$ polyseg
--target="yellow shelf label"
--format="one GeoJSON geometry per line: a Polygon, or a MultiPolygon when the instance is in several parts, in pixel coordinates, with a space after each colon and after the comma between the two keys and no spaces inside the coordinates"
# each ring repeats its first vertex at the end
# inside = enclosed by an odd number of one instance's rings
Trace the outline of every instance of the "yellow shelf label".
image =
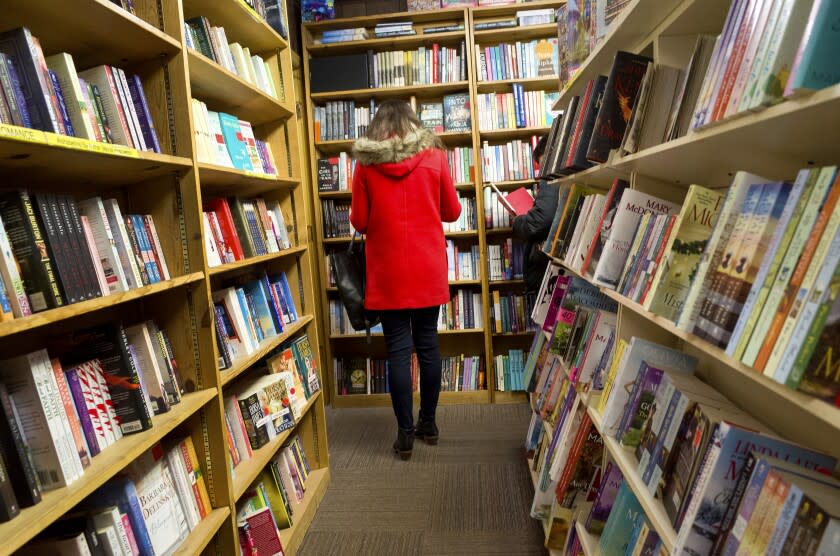
{"type": "Polygon", "coordinates": [[[140,153],[135,149],[122,145],[102,143],[81,138],[52,133],[6,124],[0,124],[0,137],[17,141],[39,144],[68,149],[100,153],[109,155],[136,158],[140,158],[140,153]]]}
{"type": "Polygon", "coordinates": [[[0,124],[0,137],[30,143],[47,144],[47,139],[46,135],[43,131],[31,129],[23,127],[6,124],[0,124]]]}
{"type": "Polygon", "coordinates": [[[244,174],[249,177],[257,178],[261,179],[270,180],[276,180],[278,176],[267,174],[262,172],[258,172],[250,170],[244,170],[244,174]]]}

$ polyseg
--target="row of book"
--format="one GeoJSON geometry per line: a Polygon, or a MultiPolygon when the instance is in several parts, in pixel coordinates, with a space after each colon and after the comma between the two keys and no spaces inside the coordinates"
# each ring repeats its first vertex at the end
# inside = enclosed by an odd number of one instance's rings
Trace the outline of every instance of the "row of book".
{"type": "Polygon", "coordinates": [[[318,159],[316,168],[317,176],[318,192],[324,192],[350,191],[352,186],[352,179],[356,164],[355,158],[349,153],[342,151],[336,156],[318,159]]]}
{"type": "Polygon", "coordinates": [[[279,531],[292,527],[296,512],[304,499],[308,480],[312,470],[309,463],[300,437],[296,435],[284,443],[254,482],[237,502],[236,524],[240,549],[243,554],[285,554],[279,531]]]}
{"type": "Polygon", "coordinates": [[[350,200],[321,199],[324,234],[324,238],[344,238],[352,236],[355,232],[349,218],[350,208],[350,200]]]}
{"type": "Polygon", "coordinates": [[[292,246],[281,207],[278,201],[267,201],[260,197],[249,199],[232,197],[227,199],[223,198],[212,198],[204,201],[202,215],[205,232],[204,237],[208,266],[212,267],[253,257],[279,252],[292,246]]]}
{"type": "Polygon", "coordinates": [[[484,202],[483,207],[484,211],[485,229],[498,229],[511,228],[513,221],[513,215],[498,201],[498,194],[490,187],[483,187],[484,202]]]}
{"type": "Polygon", "coordinates": [[[402,50],[382,52],[368,51],[369,88],[401,87],[467,81],[467,67],[465,42],[461,41],[458,47],[441,46],[435,43],[428,47],[422,46],[414,50],[402,50]]]}
{"type": "Polygon", "coordinates": [[[534,128],[549,127],[553,122],[552,107],[560,93],[547,93],[543,91],[524,91],[522,84],[512,84],[513,93],[495,93],[479,94],[477,100],[477,108],[480,131],[486,131],[500,129],[534,128]]]}
{"type": "MultiPolygon", "coordinates": [[[[493,6],[526,3],[532,0],[407,0],[408,11],[422,11],[435,10],[441,8],[461,8],[473,6],[493,6]]],[[[516,14],[527,14],[539,12],[543,10],[520,10],[516,14]]]]}
{"type": "Polygon", "coordinates": [[[71,195],[39,194],[30,196],[25,189],[0,194],[0,321],[24,317],[43,311],[168,280],[170,275],[152,215],[122,214],[117,200],[95,197],[77,202],[71,195]]]}
{"type": "MultiPolygon", "coordinates": [[[[731,529],[740,500],[732,496],[750,454],[771,454],[801,468],[826,474],[817,480],[837,485],[830,475],[837,462],[833,457],[784,441],[693,375],[698,361],[688,354],[636,337],[620,339],[615,330],[615,302],[581,278],[565,276],[552,265],[543,283],[555,282],[552,292],[542,287],[538,298],[549,300],[539,304],[533,315],[543,329],[535,336],[525,370],[525,380],[536,414],[526,445],[535,451],[534,465],[538,476],[532,516],[567,524],[598,481],[604,439],[612,439],[636,460],[637,485],[640,478],[644,495],[658,499],[678,535],[674,553],[719,554],[730,537],[743,529],[731,529]],[[548,434],[542,422],[553,424],[553,434],[548,434]]],[[[622,535],[605,526],[601,533],[602,549],[611,554],[616,542],[628,544],[633,524],[631,519],[622,535]]],[[[771,527],[764,539],[752,539],[768,547],[774,531],[771,527]]],[[[787,538],[781,534],[772,553],[779,553],[787,538]]],[[[604,516],[604,509],[596,502],[591,510],[604,516]]],[[[563,546],[562,538],[548,541],[563,546]]],[[[837,508],[837,494],[833,494],[833,507],[837,508]]],[[[824,542],[837,543],[831,536],[824,542]]]]}
{"type": "Polygon", "coordinates": [[[158,443],[129,464],[122,474],[110,480],[92,493],[73,510],[46,527],[37,537],[23,549],[40,553],[76,555],[111,554],[120,556],[166,554],[174,553],[188,536],[213,509],[194,445],[190,436],[183,439],[158,443]]]}
{"type": "Polygon", "coordinates": [[[524,246],[521,242],[514,242],[512,238],[508,238],[501,244],[488,244],[487,248],[488,270],[489,280],[493,281],[514,280],[522,279],[524,275],[524,261],[525,257],[524,246]]]}
{"type": "Polygon", "coordinates": [[[475,54],[478,65],[478,80],[482,82],[504,80],[542,78],[556,77],[558,73],[558,39],[554,38],[534,40],[528,42],[502,43],[495,46],[485,46],[475,45],[475,54]]]}
{"type": "Polygon", "coordinates": [[[535,162],[533,158],[533,149],[539,138],[533,135],[530,140],[516,140],[498,145],[490,145],[488,141],[483,142],[481,151],[482,161],[482,173],[484,181],[493,181],[491,182],[529,180],[535,178],[535,162]]]}
{"type": "Polygon", "coordinates": [[[456,232],[477,231],[477,216],[476,201],[475,197],[464,197],[458,192],[458,200],[461,207],[461,211],[457,220],[453,222],[444,222],[443,225],[444,232],[456,232]]]}
{"type": "Polygon", "coordinates": [[[483,306],[480,292],[460,288],[455,290],[450,300],[445,304],[441,306],[438,323],[438,330],[456,330],[483,329],[483,306]]]}
{"type": "Polygon", "coordinates": [[[693,130],[741,113],[748,112],[795,96],[825,88],[840,82],[840,63],[831,55],[835,29],[831,22],[840,15],[840,11],[835,3],[809,0],[790,2],[779,0],[754,0],[745,2],[733,2],[721,33],[717,38],[713,52],[705,67],[702,90],[694,107],[693,130]]]}
{"type": "Polygon", "coordinates": [[[465,184],[474,182],[475,176],[475,165],[474,152],[471,147],[456,147],[446,150],[448,163],[452,179],[454,184],[465,184]]]}
{"type": "Polygon", "coordinates": [[[326,30],[322,32],[321,36],[313,41],[316,44],[330,44],[344,42],[349,42],[362,40],[366,40],[370,37],[365,27],[358,27],[356,28],[349,28],[333,30],[326,30]]]}
{"type": "Polygon", "coordinates": [[[776,182],[744,172],[737,173],[726,195],[693,184],[681,206],[635,190],[618,180],[608,192],[587,192],[579,187],[561,188],[560,196],[570,195],[558,220],[557,242],[549,252],[598,285],[616,290],[683,329],[725,350],[730,355],[779,382],[837,404],[840,387],[830,368],[836,346],[834,309],[837,297],[830,286],[840,265],[840,220],[837,209],[840,187],[836,166],[800,170],[794,183],[776,182]]]}
{"type": "Polygon", "coordinates": [[[269,276],[264,271],[259,278],[245,283],[240,287],[229,287],[212,292],[215,321],[214,319],[220,371],[229,368],[238,361],[256,352],[263,341],[281,335],[286,327],[299,319],[294,298],[285,271],[269,276]]]}
{"type": "Polygon", "coordinates": [[[558,30],[560,78],[561,88],[570,80],[603,38],[607,35],[617,18],[630,2],[630,0],[580,0],[571,4],[558,6],[556,18],[558,30]]]}
{"type": "MultiPolygon", "coordinates": [[[[58,335],[49,339],[46,348],[4,360],[0,374],[0,423],[2,430],[2,464],[14,490],[17,508],[33,506],[41,501],[43,492],[69,486],[82,476],[94,457],[119,441],[123,436],[152,428],[152,416],[168,412],[172,406],[180,403],[184,390],[168,335],[151,320],[126,327],[115,323],[58,335]]],[[[7,520],[17,514],[16,510],[6,514],[7,520]]]]}
{"type": "Polygon", "coordinates": [[[25,26],[0,33],[0,123],[24,127],[106,143],[114,143],[145,151],[162,152],[140,77],[125,73],[122,69],[107,65],[101,65],[77,72],[72,56],[66,52],[45,57],[38,39],[25,26]]]}
{"type": "Polygon", "coordinates": [[[536,330],[535,326],[529,317],[533,309],[535,301],[535,294],[531,293],[521,294],[492,290],[491,295],[492,299],[491,326],[494,333],[498,334],[521,333],[536,330]]]}
{"type": "Polygon", "coordinates": [[[264,371],[244,381],[235,383],[230,394],[225,396],[226,440],[234,475],[239,464],[252,458],[253,451],[261,448],[285,431],[290,430],[302,419],[307,402],[320,390],[320,381],[308,338],[305,334],[279,349],[275,355],[266,358],[264,371]]]}
{"type": "Polygon", "coordinates": [[[272,152],[267,143],[255,137],[251,124],[232,115],[209,110],[204,102],[191,98],[191,105],[195,127],[195,141],[198,161],[239,170],[256,172],[274,176],[277,176],[277,166],[272,152]]]}
{"type": "Polygon", "coordinates": [[[185,40],[187,47],[196,51],[220,65],[225,69],[245,80],[275,99],[279,98],[274,82],[269,64],[260,56],[252,55],[248,46],[243,47],[238,42],[228,43],[224,27],[212,27],[205,16],[197,16],[184,22],[185,32],[185,40]]]}
{"type": "Polygon", "coordinates": [[[525,391],[524,378],[525,353],[520,349],[511,349],[505,354],[498,354],[494,356],[494,368],[496,387],[497,391],[525,391]]]}
{"type": "Polygon", "coordinates": [[[416,34],[411,21],[395,21],[393,22],[385,22],[377,23],[374,28],[374,35],[378,38],[384,38],[400,36],[408,36],[416,34]]]}
{"type": "MultiPolygon", "coordinates": [[[[338,395],[380,394],[390,392],[389,379],[389,361],[385,359],[369,358],[334,358],[333,365],[338,395]]],[[[485,374],[482,356],[468,356],[462,355],[444,356],[441,360],[441,392],[472,391],[484,389],[485,374]]],[[[416,353],[412,353],[410,373],[413,392],[419,391],[419,380],[420,370],[416,353]]]]}
{"type": "Polygon", "coordinates": [[[422,102],[418,105],[414,96],[410,97],[410,102],[422,124],[428,129],[436,133],[453,132],[471,132],[470,100],[468,95],[462,93],[444,96],[442,102],[422,102]]]}
{"type": "Polygon", "coordinates": [[[480,257],[479,246],[474,243],[465,249],[460,247],[454,240],[446,240],[446,246],[448,269],[448,278],[450,281],[467,280],[479,280],[480,257]]]}
{"type": "Polygon", "coordinates": [[[320,135],[320,141],[348,139],[355,139],[364,136],[375,113],[376,106],[372,100],[367,106],[357,105],[355,101],[336,101],[328,102],[323,106],[315,106],[314,115],[314,120],[316,127],[316,134],[320,135]]]}
{"type": "Polygon", "coordinates": [[[281,0],[242,0],[258,17],[264,21],[278,34],[284,39],[289,39],[287,18],[285,8],[285,3],[281,0]]]}
{"type": "MultiPolygon", "coordinates": [[[[365,330],[357,331],[352,326],[349,317],[343,304],[340,300],[330,299],[329,304],[330,335],[349,335],[356,334],[363,335],[365,330]]],[[[370,333],[382,333],[382,326],[381,323],[370,328],[370,333]]]]}

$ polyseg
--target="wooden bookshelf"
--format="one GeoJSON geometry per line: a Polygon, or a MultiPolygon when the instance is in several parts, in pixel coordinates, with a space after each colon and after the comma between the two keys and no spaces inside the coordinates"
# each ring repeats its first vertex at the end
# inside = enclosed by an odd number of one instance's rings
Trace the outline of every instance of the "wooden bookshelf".
{"type": "Polygon", "coordinates": [[[576,521],[575,526],[576,533],[579,539],[584,556],[596,556],[600,553],[599,544],[600,537],[588,532],[580,521],[576,521]]]}
{"type": "MultiPolygon", "coordinates": [[[[452,45],[466,38],[468,80],[462,82],[405,87],[356,90],[306,94],[310,138],[314,137],[313,107],[334,100],[353,100],[364,103],[371,99],[410,98],[440,100],[446,93],[469,91],[472,107],[477,106],[478,93],[511,92],[513,84],[520,84],[528,91],[542,90],[555,91],[559,87],[556,76],[528,79],[515,79],[489,82],[477,80],[475,46],[556,36],[556,24],[478,31],[473,30],[476,23],[514,16],[517,10],[559,7],[564,2],[539,0],[523,4],[387,14],[308,23],[303,26],[304,73],[309,73],[310,58],[349,52],[402,50],[433,42],[452,45]],[[314,43],[325,30],[345,29],[363,27],[368,30],[370,39],[329,45],[314,43]],[[372,30],[378,22],[411,21],[418,35],[376,40],[372,30]],[[421,34],[424,27],[463,24],[466,30],[427,35],[421,34]]],[[[481,273],[478,280],[449,282],[452,287],[480,287],[482,299],[482,322],[490,323],[490,287],[486,254],[488,238],[505,239],[513,234],[510,228],[486,230],[483,216],[484,202],[480,149],[484,140],[496,144],[547,133],[547,128],[506,129],[479,132],[477,114],[474,109],[470,132],[438,134],[447,147],[471,145],[477,163],[470,183],[456,184],[456,189],[464,196],[475,196],[478,226],[476,231],[449,232],[444,235],[462,248],[469,243],[479,245],[481,273]]],[[[526,398],[518,392],[496,392],[493,368],[493,348],[527,347],[528,334],[494,334],[488,325],[479,330],[441,331],[441,343],[460,337],[470,342],[469,347],[454,346],[448,353],[463,349],[465,354],[485,356],[487,392],[443,392],[441,397],[464,403],[521,403],[526,398]]],[[[337,299],[337,289],[326,287],[325,255],[346,245],[351,238],[325,238],[320,199],[350,199],[350,191],[317,193],[315,209],[316,234],[321,264],[321,319],[326,327],[323,360],[331,362],[335,355],[360,354],[367,336],[363,333],[329,334],[329,299],[337,299]]],[[[315,173],[317,159],[351,151],[354,139],[323,141],[310,139],[310,172],[315,173]]],[[[388,396],[383,394],[336,396],[333,373],[329,373],[331,402],[338,407],[356,407],[388,405],[388,396]]],[[[492,283],[492,287],[524,291],[524,279],[492,283]]],[[[499,188],[506,191],[533,184],[534,179],[498,183],[499,188]]],[[[376,357],[385,357],[383,335],[373,334],[372,342],[376,357]]]]}
{"type": "MultiPolygon", "coordinates": [[[[91,464],[72,485],[43,493],[43,500],[0,527],[0,555],[16,551],[122,470],[150,447],[185,437],[192,438],[213,507],[177,550],[179,554],[239,554],[234,491],[240,493],[262,469],[237,468],[232,475],[225,435],[224,397],[238,380],[276,348],[307,334],[320,372],[324,372],[317,307],[319,259],[309,233],[314,224],[312,187],[302,148],[305,138],[296,104],[304,89],[286,41],[241,0],[134,0],[136,16],[108,0],[12,0],[5,4],[0,32],[26,25],[40,42],[46,55],[68,51],[79,69],[110,63],[140,75],[163,152],[155,153],[0,124],[0,166],[4,190],[24,187],[32,191],[69,193],[80,199],[96,195],[117,198],[122,209],[152,214],[172,279],[0,323],[0,348],[4,359],[44,347],[52,335],[114,321],[131,324],[152,318],[168,332],[187,394],[167,412],[154,417],[151,429],[126,436],[91,459],[91,464]],[[236,280],[252,277],[267,269],[286,272],[300,319],[229,370],[218,371],[211,292],[236,280]],[[204,250],[201,199],[228,196],[262,196],[280,202],[293,247],[279,252],[210,268],[204,250]],[[279,168],[275,177],[198,162],[194,142],[196,127],[190,108],[190,96],[206,102],[211,110],[226,111],[252,123],[256,136],[266,142],[279,168]],[[201,15],[208,17],[212,25],[224,26],[229,42],[238,42],[266,60],[278,100],[185,46],[184,20],[201,15]]],[[[283,533],[286,555],[296,553],[330,481],[323,393],[319,391],[307,401],[307,410],[288,435],[299,435],[312,470],[305,500],[296,506],[295,527],[283,533]]],[[[269,448],[251,466],[263,465],[275,455],[269,448]]],[[[319,381],[327,390],[326,374],[319,381]]]]}

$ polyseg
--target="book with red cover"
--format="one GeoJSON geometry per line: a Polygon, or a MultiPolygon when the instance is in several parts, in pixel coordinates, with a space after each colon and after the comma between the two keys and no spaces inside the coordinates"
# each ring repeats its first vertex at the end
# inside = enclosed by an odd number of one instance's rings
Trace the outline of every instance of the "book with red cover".
{"type": "Polygon", "coordinates": [[[204,201],[204,211],[211,211],[215,213],[226,244],[232,250],[235,260],[243,260],[245,257],[236,229],[228,202],[222,198],[217,198],[204,201]]]}
{"type": "Polygon", "coordinates": [[[651,58],[623,51],[618,51],[615,56],[611,71],[604,90],[603,99],[596,119],[586,155],[586,159],[600,163],[606,162],[610,151],[619,147],[625,133],[641,83],[651,58]]]}
{"type": "Polygon", "coordinates": [[[489,184],[495,193],[497,199],[504,209],[514,216],[520,216],[526,214],[534,205],[534,199],[530,192],[525,188],[519,188],[511,192],[506,195],[501,192],[493,182],[489,184]]]}

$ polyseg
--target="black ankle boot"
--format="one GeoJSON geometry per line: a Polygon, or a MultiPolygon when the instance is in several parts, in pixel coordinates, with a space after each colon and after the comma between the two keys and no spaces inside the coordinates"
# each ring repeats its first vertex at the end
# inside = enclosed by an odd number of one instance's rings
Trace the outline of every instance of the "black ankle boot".
{"type": "Polygon", "coordinates": [[[420,416],[416,425],[414,433],[415,438],[422,439],[429,445],[436,445],[438,442],[439,432],[434,420],[434,419],[429,420],[420,416]]]}
{"type": "Polygon", "coordinates": [[[393,445],[394,451],[399,454],[400,458],[403,460],[407,460],[411,457],[415,435],[413,430],[407,430],[399,429],[397,438],[393,445]]]}

